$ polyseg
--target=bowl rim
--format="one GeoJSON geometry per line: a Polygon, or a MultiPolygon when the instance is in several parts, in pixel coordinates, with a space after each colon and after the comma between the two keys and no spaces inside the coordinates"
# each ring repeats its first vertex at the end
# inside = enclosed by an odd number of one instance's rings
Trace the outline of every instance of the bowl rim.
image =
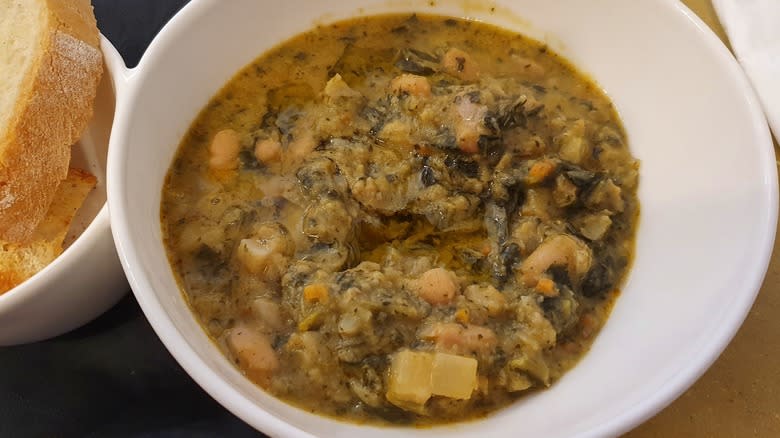
{"type": "MultiPolygon", "coordinates": [[[[625,411],[608,421],[580,432],[577,437],[596,437],[620,435],[632,429],[656,414],[687,390],[716,360],[736,333],[750,310],[763,282],[773,250],[778,216],[778,180],[774,149],[766,120],[756,95],[740,66],[726,46],[706,24],[682,2],[674,0],[654,0],[655,6],[683,16],[694,29],[692,33],[700,44],[729,76],[734,85],[743,92],[754,132],[758,140],[757,150],[763,164],[765,205],[769,208],[762,230],[767,239],[760,245],[753,271],[746,276],[746,287],[723,322],[722,329],[710,337],[707,344],[698,346],[703,358],[677,373],[650,397],[635,405],[627,407],[625,411]]],[[[136,245],[130,235],[125,206],[122,202],[123,188],[115,181],[124,171],[117,157],[124,145],[112,134],[108,162],[109,176],[107,185],[113,235],[123,267],[136,298],[158,336],[169,351],[196,383],[227,409],[253,427],[274,436],[313,437],[309,433],[271,414],[222,381],[219,375],[200,358],[190,342],[177,328],[164,310],[151,285],[141,270],[133,266],[132,259],[139,259],[136,245]]],[[[211,6],[211,2],[204,0],[191,0],[160,31],[149,46],[136,68],[130,71],[132,76],[141,78],[138,84],[132,84],[128,93],[117,106],[117,118],[122,124],[126,112],[131,110],[144,75],[140,73],[160,56],[158,52],[164,39],[188,26],[189,17],[197,14],[211,6]]]]}

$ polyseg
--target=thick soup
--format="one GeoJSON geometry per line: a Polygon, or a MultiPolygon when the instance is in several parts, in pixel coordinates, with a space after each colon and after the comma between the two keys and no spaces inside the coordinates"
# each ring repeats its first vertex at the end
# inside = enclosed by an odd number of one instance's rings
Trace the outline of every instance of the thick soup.
{"type": "Polygon", "coordinates": [[[591,80],[539,43],[488,25],[444,17],[396,15],[361,18],[317,28],[274,48],[238,73],[202,111],[182,142],[164,187],[161,218],[170,260],[193,311],[225,354],[252,380],[276,396],[313,412],[356,421],[423,424],[457,421],[483,415],[531,391],[551,385],[584,354],[606,318],[631,261],[637,217],[638,162],[630,155],[624,130],[610,101],[591,80]]]}

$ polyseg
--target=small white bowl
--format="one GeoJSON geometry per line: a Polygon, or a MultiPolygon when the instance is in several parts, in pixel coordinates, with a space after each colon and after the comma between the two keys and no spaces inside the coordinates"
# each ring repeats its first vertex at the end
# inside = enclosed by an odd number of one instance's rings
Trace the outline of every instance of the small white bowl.
{"type": "Polygon", "coordinates": [[[0,296],[0,346],[39,341],[67,332],[88,322],[115,304],[129,289],[118,259],[110,230],[106,197],[106,162],[115,106],[114,73],[121,58],[108,40],[101,36],[101,44],[107,67],[97,93],[93,117],[79,142],[73,146],[72,166],[90,171],[99,180],[96,189],[92,191],[74,219],[65,242],[66,247],[63,253],[44,269],[10,291],[0,296]]]}
{"type": "Polygon", "coordinates": [[[187,372],[219,402],[252,426],[274,436],[297,437],[319,436],[334,437],[464,436],[595,437],[621,434],[657,412],[693,383],[723,350],[747,314],[765,273],[774,240],[778,200],[775,156],[766,124],[753,92],[736,62],[710,30],[679,2],[668,0],[627,1],[623,0],[571,1],[505,0],[485,3],[454,1],[326,1],[194,0],[169,22],[152,43],[137,68],[129,73],[124,96],[119,100],[109,156],[109,202],[114,235],[125,271],[140,305],[162,341],[187,372]],[[631,149],[642,162],[639,195],[642,207],[634,268],[608,322],[583,360],[551,388],[534,394],[482,420],[421,430],[349,424],[307,413],[274,398],[246,380],[207,337],[184,301],[167,260],[161,237],[160,212],[161,187],[179,143],[198,112],[236,71],[279,42],[321,23],[360,14],[412,11],[464,16],[501,25],[542,40],[594,77],[615,102],[627,129],[631,149]]]}

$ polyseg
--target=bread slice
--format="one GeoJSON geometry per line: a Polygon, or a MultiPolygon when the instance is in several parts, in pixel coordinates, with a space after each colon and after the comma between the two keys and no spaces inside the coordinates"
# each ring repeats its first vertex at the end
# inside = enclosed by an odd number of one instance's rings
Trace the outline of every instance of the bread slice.
{"type": "Polygon", "coordinates": [[[26,243],[8,243],[0,242],[0,294],[13,288],[45,267],[61,254],[63,243],[73,218],[91,190],[95,187],[97,180],[94,176],[84,171],[76,169],[70,169],[66,178],[59,186],[49,210],[32,235],[30,241],[26,243]]]}
{"type": "Polygon", "coordinates": [[[27,242],[52,203],[58,184],[67,177],[72,144],[78,140],[92,115],[92,106],[103,69],[102,56],[99,47],[99,36],[90,0],[0,0],[0,117],[0,241],[27,242]]]}

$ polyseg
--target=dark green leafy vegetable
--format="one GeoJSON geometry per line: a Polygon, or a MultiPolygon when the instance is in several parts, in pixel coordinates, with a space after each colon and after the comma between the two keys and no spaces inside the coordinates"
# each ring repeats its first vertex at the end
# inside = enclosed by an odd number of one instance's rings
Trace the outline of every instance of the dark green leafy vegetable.
{"type": "Polygon", "coordinates": [[[199,271],[208,275],[214,276],[218,276],[221,271],[227,269],[227,262],[222,254],[218,251],[205,244],[201,244],[195,254],[194,260],[199,271]]]}
{"type": "Polygon", "coordinates": [[[484,255],[478,251],[470,248],[462,248],[458,253],[458,257],[463,264],[471,268],[472,271],[477,272],[481,272],[483,268],[484,259],[485,259],[484,255]]]}
{"type": "Polygon", "coordinates": [[[259,125],[259,129],[268,129],[275,126],[275,122],[278,115],[276,111],[270,110],[265,112],[263,116],[259,125]]]}
{"type": "Polygon", "coordinates": [[[244,149],[240,151],[239,156],[240,168],[248,170],[256,170],[262,167],[255,156],[253,151],[248,149],[244,149]]]}
{"type": "Polygon", "coordinates": [[[572,287],[572,283],[569,274],[568,268],[565,266],[555,266],[555,265],[548,268],[547,272],[551,277],[556,284],[560,286],[565,286],[572,287]]]}
{"type": "Polygon", "coordinates": [[[507,279],[509,270],[507,266],[514,263],[519,255],[519,248],[514,244],[510,244],[511,249],[507,249],[508,229],[508,220],[505,208],[504,208],[493,202],[488,201],[485,206],[485,214],[484,223],[488,238],[492,245],[498,251],[492,251],[488,256],[488,261],[493,279],[499,284],[503,284],[507,279]]]}
{"type": "Polygon", "coordinates": [[[512,217],[515,213],[522,205],[525,200],[525,191],[523,186],[522,181],[518,181],[506,187],[506,191],[508,195],[508,197],[504,203],[504,207],[506,210],[508,216],[512,217]]]}
{"type": "Polygon", "coordinates": [[[308,162],[299,168],[296,174],[299,184],[313,197],[317,197],[326,195],[330,192],[335,190],[339,193],[344,193],[348,190],[346,184],[340,176],[340,171],[338,165],[331,159],[327,157],[319,157],[308,162]]]}
{"type": "Polygon", "coordinates": [[[499,104],[498,109],[493,116],[499,129],[502,130],[506,130],[517,127],[526,127],[526,115],[524,111],[524,107],[527,102],[527,97],[522,95],[511,101],[506,101],[499,104]]]}
{"type": "Polygon", "coordinates": [[[540,104],[530,109],[525,113],[527,117],[534,117],[538,115],[545,107],[545,105],[544,104],[540,104]]]}
{"type": "Polygon", "coordinates": [[[287,138],[292,135],[291,132],[294,129],[295,125],[301,116],[300,110],[295,107],[291,107],[279,113],[275,121],[275,125],[282,137],[287,138]]]}
{"type": "Polygon", "coordinates": [[[609,256],[606,259],[598,261],[589,271],[582,284],[582,294],[587,297],[599,297],[611,291],[614,287],[617,280],[614,263],[609,256]]]}
{"type": "Polygon", "coordinates": [[[440,61],[433,55],[411,48],[405,48],[400,51],[395,63],[395,67],[404,72],[424,76],[429,76],[435,73],[440,61]]]}
{"type": "Polygon", "coordinates": [[[478,147],[481,155],[487,158],[488,164],[494,165],[499,161],[503,153],[504,148],[502,138],[496,135],[481,135],[478,140],[478,147]]]}
{"type": "Polygon", "coordinates": [[[371,126],[369,130],[369,135],[374,136],[378,135],[387,121],[386,109],[381,106],[375,106],[365,105],[360,110],[359,115],[366,120],[370,122],[371,126]]]}
{"type": "Polygon", "coordinates": [[[512,242],[504,245],[502,249],[500,254],[500,258],[504,266],[503,274],[505,278],[509,273],[514,271],[515,265],[519,262],[520,258],[520,252],[519,245],[512,242]]]}
{"type": "Polygon", "coordinates": [[[433,169],[429,165],[425,164],[422,169],[421,174],[421,180],[424,186],[428,187],[429,186],[436,184],[437,181],[433,169]]]}
{"type": "Polygon", "coordinates": [[[433,144],[432,145],[440,149],[449,150],[458,150],[457,140],[455,136],[452,131],[446,128],[441,128],[432,139],[433,144]]]}
{"type": "Polygon", "coordinates": [[[545,298],[542,304],[542,309],[544,310],[545,316],[551,323],[558,333],[567,333],[576,327],[580,317],[580,304],[576,295],[569,286],[559,284],[559,296],[545,298]]]}
{"type": "Polygon", "coordinates": [[[598,176],[595,172],[579,169],[574,169],[572,170],[568,170],[564,172],[565,176],[574,184],[578,187],[582,188],[584,187],[588,187],[598,181],[598,176]]]}
{"type": "Polygon", "coordinates": [[[470,178],[478,178],[480,169],[479,163],[471,159],[460,156],[447,155],[444,161],[445,166],[450,169],[454,170],[470,178]]]}

